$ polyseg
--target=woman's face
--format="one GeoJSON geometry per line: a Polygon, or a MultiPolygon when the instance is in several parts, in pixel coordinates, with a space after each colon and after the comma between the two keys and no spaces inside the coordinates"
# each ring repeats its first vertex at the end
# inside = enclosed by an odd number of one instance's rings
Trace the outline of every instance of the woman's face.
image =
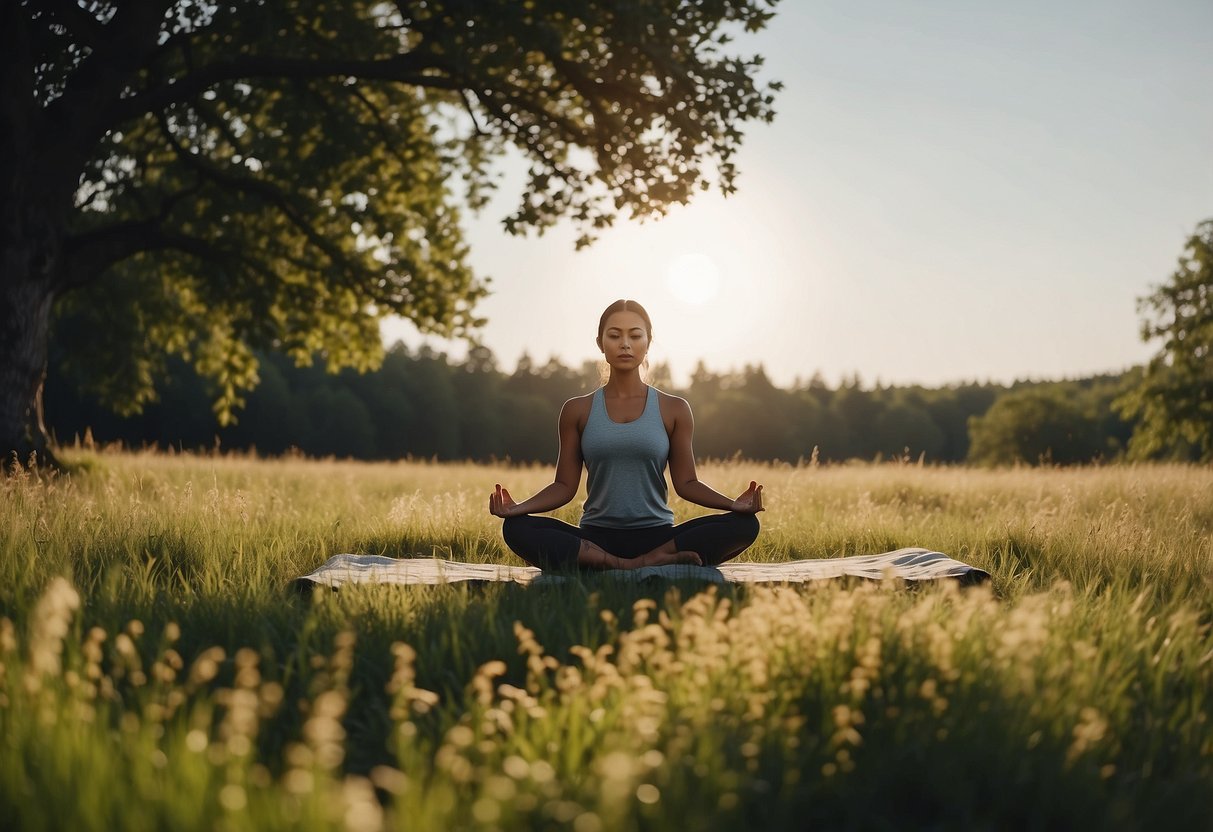
{"type": "Polygon", "coordinates": [[[608,317],[601,339],[601,347],[607,362],[614,369],[635,369],[642,364],[647,354],[650,344],[644,320],[638,313],[624,310],[614,313],[608,317]]]}

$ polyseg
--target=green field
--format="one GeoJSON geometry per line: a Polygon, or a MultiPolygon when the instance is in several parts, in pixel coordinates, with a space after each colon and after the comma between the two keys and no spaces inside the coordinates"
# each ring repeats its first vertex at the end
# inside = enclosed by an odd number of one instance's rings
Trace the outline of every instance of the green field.
{"type": "MultiPolygon", "coordinates": [[[[1213,828],[1213,469],[1162,466],[989,471],[907,466],[787,467],[732,463],[701,466],[701,476],[722,491],[739,493],[751,477],[765,483],[764,530],[745,560],[828,557],[925,545],[990,571],[992,585],[971,589],[843,582],[783,588],[627,585],[602,575],[554,588],[502,585],[423,588],[364,587],[300,596],[288,582],[339,551],[514,563],[485,505],[495,481],[521,498],[550,478],[550,469],[418,463],[374,464],[75,452],[69,475],[25,474],[0,483],[0,815],[10,829],[216,828],[483,829],[992,828],[1213,828]]],[[[699,513],[675,500],[678,520],[699,513]]]]}

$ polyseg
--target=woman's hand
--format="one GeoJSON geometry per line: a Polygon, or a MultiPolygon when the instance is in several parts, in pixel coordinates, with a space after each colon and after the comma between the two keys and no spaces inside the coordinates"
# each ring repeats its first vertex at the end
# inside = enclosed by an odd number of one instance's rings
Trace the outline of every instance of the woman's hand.
{"type": "Polygon", "coordinates": [[[518,506],[508,491],[497,483],[494,493],[490,494],[489,503],[489,510],[492,515],[505,518],[519,515],[518,506]]]}
{"type": "Polygon", "coordinates": [[[749,488],[733,501],[731,508],[732,511],[742,513],[756,513],[764,510],[762,503],[762,492],[763,486],[759,485],[754,481],[751,481],[749,488]]]}

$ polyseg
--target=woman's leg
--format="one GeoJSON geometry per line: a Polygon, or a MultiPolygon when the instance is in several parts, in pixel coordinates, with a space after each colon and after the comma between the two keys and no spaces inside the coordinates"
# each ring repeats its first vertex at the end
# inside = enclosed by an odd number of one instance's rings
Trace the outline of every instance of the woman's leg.
{"type": "Polygon", "coordinates": [[[717,565],[736,557],[756,540],[761,526],[755,513],[728,512],[695,518],[674,527],[673,545],[677,550],[697,552],[705,565],[717,565]]]}
{"type": "Polygon", "coordinates": [[[696,553],[678,551],[673,542],[674,525],[666,526],[619,529],[590,526],[581,527],[583,537],[596,548],[584,547],[578,558],[580,567],[592,569],[628,569],[675,564],[701,565],[701,560],[696,553]]]}
{"type": "Polygon", "coordinates": [[[618,557],[587,537],[584,530],[550,517],[527,515],[506,518],[503,524],[503,536],[508,547],[526,562],[545,570],[568,570],[579,568],[590,570],[627,569],[674,563],[694,563],[698,560],[689,553],[680,552],[670,548],[670,544],[641,556],[629,558],[618,557]]]}
{"type": "Polygon", "coordinates": [[[527,515],[505,518],[503,525],[503,537],[508,547],[527,563],[545,570],[561,569],[570,570],[576,568],[583,540],[578,528],[551,517],[527,515]]]}

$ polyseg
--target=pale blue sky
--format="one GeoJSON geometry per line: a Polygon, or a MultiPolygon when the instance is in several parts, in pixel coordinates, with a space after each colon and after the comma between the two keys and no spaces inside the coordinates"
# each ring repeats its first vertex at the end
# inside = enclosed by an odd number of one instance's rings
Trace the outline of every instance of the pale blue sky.
{"type": "MultiPolygon", "coordinates": [[[[477,308],[488,320],[481,337],[508,371],[525,349],[539,363],[554,355],[572,366],[593,357],[596,321],[604,305],[621,296],[639,299],[655,318],[654,360],[669,360],[677,383],[683,383],[700,357],[715,371],[761,363],[780,385],[820,370],[831,383],[857,370],[867,382],[939,384],[970,379],[1062,378],[1122,369],[1146,359],[1155,349],[1139,340],[1135,299],[1169,276],[1188,234],[1213,211],[1213,2],[1198,0],[1147,2],[784,2],[769,30],[739,40],[739,49],[766,55],[766,76],[784,81],[773,125],[751,125],[739,162],[740,192],[726,200],[713,193],[655,223],[620,223],[588,250],[574,253],[571,227],[527,239],[510,238],[499,227],[517,194],[517,162],[507,160],[502,197],[467,225],[473,268],[492,279],[493,295],[477,308]],[[709,258],[719,274],[719,292],[696,305],[673,294],[668,277],[674,262],[691,254],[709,258]]],[[[386,325],[384,337],[418,343],[408,324],[386,325]]],[[[460,357],[461,347],[431,339],[433,345],[460,357]]]]}

